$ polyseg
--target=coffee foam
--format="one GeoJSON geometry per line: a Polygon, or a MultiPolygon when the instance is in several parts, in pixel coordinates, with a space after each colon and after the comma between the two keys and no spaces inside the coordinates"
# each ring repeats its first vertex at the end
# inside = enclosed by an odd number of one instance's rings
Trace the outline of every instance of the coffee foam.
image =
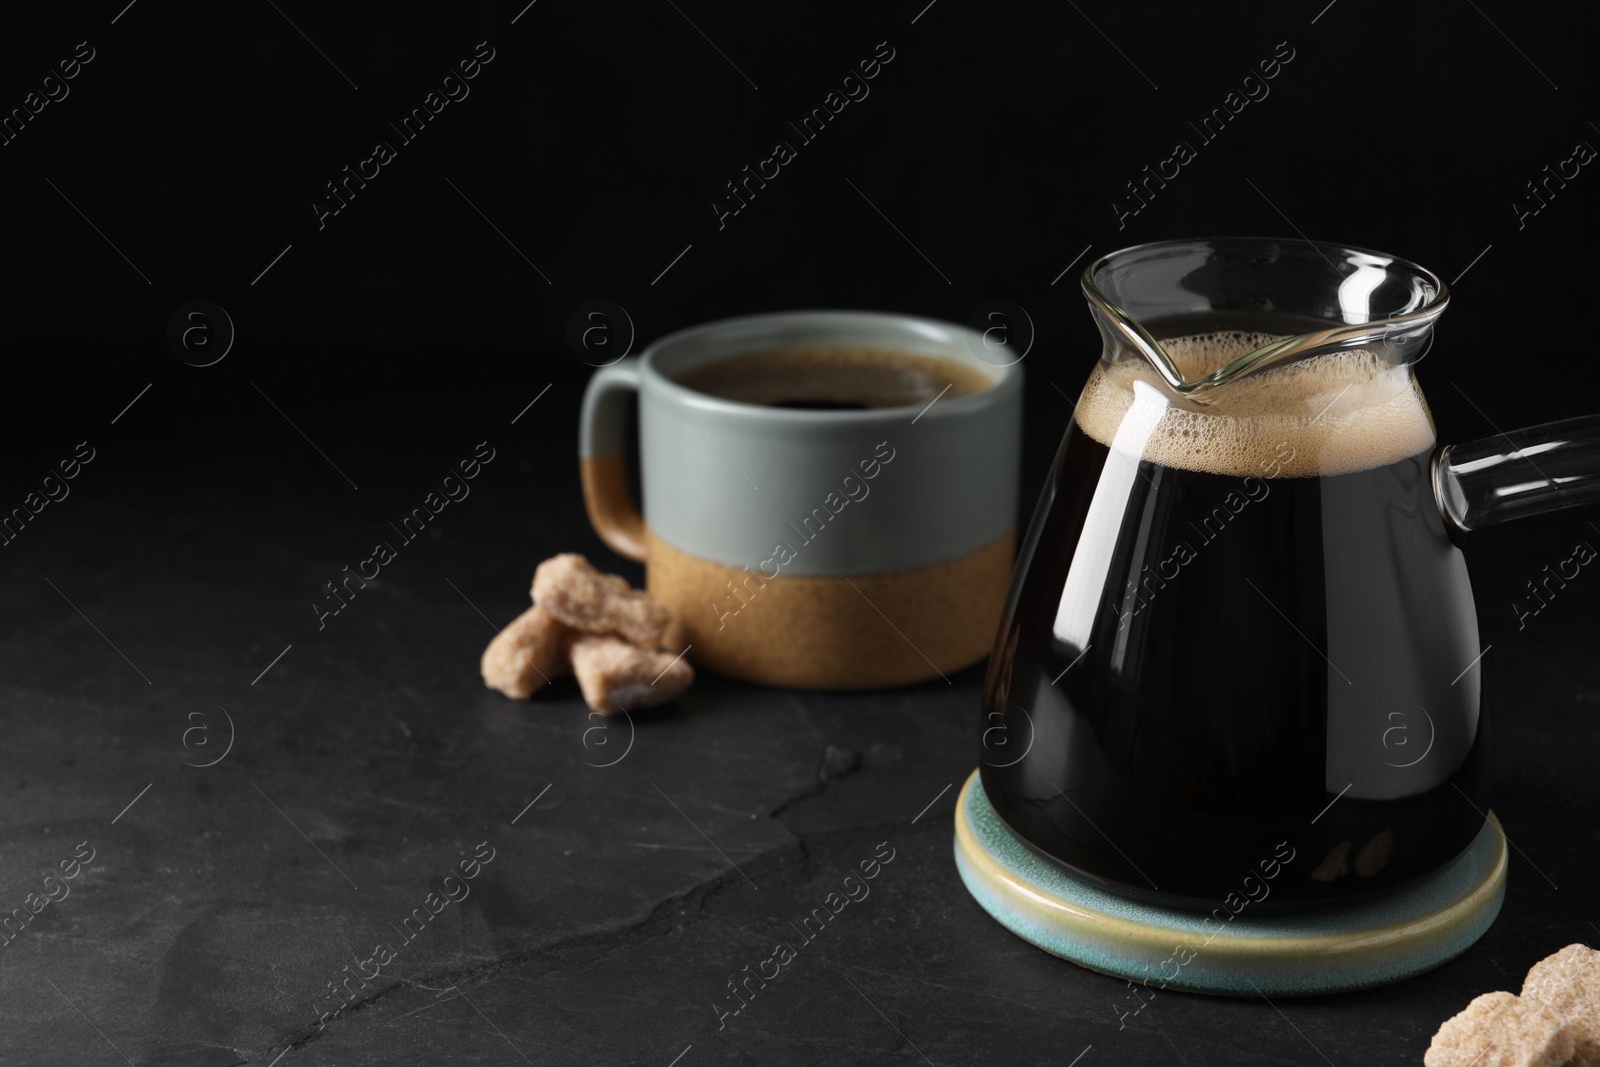
{"type": "Polygon", "coordinates": [[[822,401],[876,408],[926,404],[940,396],[952,399],[981,391],[993,385],[991,376],[954,358],[853,345],[822,343],[742,354],[702,364],[675,375],[678,383],[701,392],[746,403],[769,405],[797,401],[822,401]]]}
{"type": "MultiPolygon", "coordinates": [[[[1431,448],[1436,438],[1430,413],[1407,367],[1391,365],[1365,349],[1317,356],[1243,378],[1212,391],[1206,411],[1185,410],[1150,365],[1138,358],[1098,365],[1084,389],[1074,415],[1081,430],[1102,444],[1164,466],[1228,476],[1281,476],[1304,477],[1354,472],[1383,466],[1431,448]]],[[[1184,378],[1193,380],[1283,336],[1258,332],[1220,331],[1159,341],[1184,378]]]]}

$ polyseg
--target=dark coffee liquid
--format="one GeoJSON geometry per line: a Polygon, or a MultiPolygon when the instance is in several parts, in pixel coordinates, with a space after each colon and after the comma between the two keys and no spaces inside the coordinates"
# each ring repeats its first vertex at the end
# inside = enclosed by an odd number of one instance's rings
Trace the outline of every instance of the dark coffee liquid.
{"type": "Polygon", "coordinates": [[[797,410],[837,411],[842,410],[867,410],[874,406],[864,402],[816,398],[804,399],[791,399],[771,402],[768,406],[797,410]]]}
{"type": "Polygon", "coordinates": [[[750,353],[689,369],[675,378],[680,384],[710,395],[746,403],[803,410],[857,410],[931,404],[936,398],[946,400],[980,391],[992,384],[991,378],[978,369],[954,359],[858,346],[816,345],[750,353]]]}
{"type": "MultiPolygon", "coordinates": [[[[1240,389],[1224,433],[1205,415],[1163,416],[1156,392],[1126,404],[1140,388],[1097,371],[1066,436],[1019,557],[1018,575],[985,686],[981,776],[988,796],[1009,825],[1047,854],[1124,892],[1207,909],[1261,893],[1263,861],[1290,855],[1253,909],[1333,899],[1396,887],[1448,863],[1484,825],[1489,768],[1488,723],[1480,707],[1476,617],[1463,561],[1440,520],[1429,479],[1432,424],[1406,373],[1329,365],[1302,369],[1240,389]],[[1338,397],[1323,416],[1313,418],[1324,397],[1338,397]]],[[[1260,340],[1215,333],[1202,344],[1209,363],[1246,352],[1260,340]]]]}

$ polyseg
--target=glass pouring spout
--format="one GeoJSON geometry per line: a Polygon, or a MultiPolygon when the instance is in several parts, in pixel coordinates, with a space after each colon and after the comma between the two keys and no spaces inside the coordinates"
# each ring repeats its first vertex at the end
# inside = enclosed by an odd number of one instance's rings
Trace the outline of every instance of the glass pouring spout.
{"type": "Polygon", "coordinates": [[[1209,393],[1247,376],[1299,359],[1342,351],[1366,350],[1393,364],[1413,364],[1427,353],[1434,324],[1449,302],[1447,286],[1432,273],[1406,261],[1377,252],[1334,245],[1257,237],[1157,242],[1118,252],[1087,266],[1081,284],[1112,358],[1143,358],[1175,394],[1197,405],[1210,405],[1209,393]],[[1172,335],[1193,329],[1202,316],[1253,317],[1278,338],[1217,368],[1189,377],[1164,349],[1152,329],[1172,335]]]}
{"type": "MultiPolygon", "coordinates": [[[[1157,242],[1123,250],[1088,265],[1080,281],[1105,344],[1105,360],[1139,359],[1151,367],[1174,396],[1199,411],[1213,406],[1229,384],[1272,368],[1312,357],[1360,350],[1394,366],[1415,364],[1431,347],[1433,327],[1451,299],[1446,284],[1430,271],[1398,257],[1337,244],[1263,238],[1216,238],[1157,242]],[[1162,339],[1231,328],[1249,328],[1262,333],[1265,343],[1219,367],[1183,367],[1163,346],[1162,339]]],[[[1436,502],[1448,522],[1460,533],[1497,522],[1600,501],[1600,415],[1590,415],[1521,429],[1438,450],[1432,471],[1436,502]]]]}

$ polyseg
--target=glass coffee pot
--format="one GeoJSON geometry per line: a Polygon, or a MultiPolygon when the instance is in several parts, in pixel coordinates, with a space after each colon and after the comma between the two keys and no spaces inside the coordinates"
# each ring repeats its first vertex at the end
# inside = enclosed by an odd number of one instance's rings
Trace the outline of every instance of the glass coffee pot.
{"type": "Polygon", "coordinates": [[[1482,653],[1461,535],[1485,524],[1600,499],[1600,416],[1577,418],[1441,449],[1414,370],[1449,299],[1445,284],[1423,268],[1383,253],[1304,241],[1224,239],[1151,243],[1115,253],[1087,267],[1082,285],[1105,345],[1074,412],[1023,544],[984,688],[980,780],[1004,822],[1038,851],[1113,892],[1179,907],[1213,907],[1263,863],[1292,859],[1259,907],[1276,909],[1375,894],[1413,882],[1458,858],[1485,826],[1491,771],[1489,710],[1482,701],[1482,653]]]}

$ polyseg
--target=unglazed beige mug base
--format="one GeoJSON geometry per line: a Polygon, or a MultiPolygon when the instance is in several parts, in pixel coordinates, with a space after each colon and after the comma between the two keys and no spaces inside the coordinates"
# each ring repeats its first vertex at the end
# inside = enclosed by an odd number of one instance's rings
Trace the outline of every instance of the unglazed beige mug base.
{"type": "Polygon", "coordinates": [[[1013,564],[1014,532],[963,556],[913,570],[857,576],[764,576],[755,571],[718,564],[678,550],[645,529],[648,592],[674,612],[665,640],[673,651],[684,651],[693,664],[732,678],[795,688],[849,690],[901,685],[946,675],[978,662],[990,651],[1004,604],[1013,564]]]}

